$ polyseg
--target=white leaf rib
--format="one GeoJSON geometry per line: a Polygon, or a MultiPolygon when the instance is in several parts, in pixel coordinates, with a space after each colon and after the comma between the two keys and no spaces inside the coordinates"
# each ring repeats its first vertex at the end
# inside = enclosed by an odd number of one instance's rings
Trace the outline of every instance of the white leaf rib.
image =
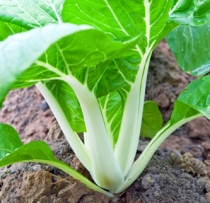
{"type": "Polygon", "coordinates": [[[62,20],[57,11],[54,4],[49,0],[48,0],[49,4],[50,8],[51,7],[55,14],[59,23],[62,23],[62,20]]]}
{"type": "Polygon", "coordinates": [[[13,34],[16,34],[12,28],[11,28],[7,22],[5,22],[5,25],[10,29],[13,34]]]}
{"type": "Polygon", "coordinates": [[[151,3],[147,0],[144,0],[145,10],[145,16],[144,20],[145,18],[146,28],[146,33],[147,43],[147,47],[149,47],[150,37],[150,26],[151,28],[150,19],[150,7],[151,3]]]}
{"type": "Polygon", "coordinates": [[[183,0],[178,0],[178,1],[171,11],[169,12],[169,16],[174,12],[181,3],[183,0]]]}
{"type": "Polygon", "coordinates": [[[43,67],[55,73],[60,76],[60,77],[65,78],[67,75],[62,72],[48,63],[47,63],[37,60],[35,63],[35,64],[43,67]]]}
{"type": "MultiPolygon", "coordinates": [[[[97,22],[97,23],[104,26],[105,27],[112,28],[106,24],[104,24],[94,18],[93,19],[90,15],[86,15],[88,14],[84,12],[83,11],[79,6],[80,5],[76,4],[77,8],[81,11],[80,12],[92,20],[92,24],[93,22],[97,22]]],[[[83,21],[85,20],[83,19],[82,19],[83,21]]],[[[88,23],[89,25],[89,20],[88,23]]],[[[100,30],[101,30],[101,29],[100,28],[100,30]]]]}
{"type": "Polygon", "coordinates": [[[104,1],[112,14],[117,23],[122,31],[125,35],[129,36],[128,32],[126,31],[120,22],[115,13],[108,2],[108,0],[104,0],[104,1]]]}
{"type": "Polygon", "coordinates": [[[126,84],[127,83],[130,85],[134,84],[126,79],[126,78],[119,67],[118,67],[116,63],[115,64],[118,68],[119,75],[120,74],[123,78],[125,82],[126,80],[126,84]]]}
{"type": "Polygon", "coordinates": [[[33,82],[38,82],[43,81],[41,82],[48,81],[57,80],[61,80],[61,78],[60,77],[56,77],[54,78],[40,79],[28,80],[24,80],[24,82],[30,82],[28,83],[32,82],[35,83],[33,82]]]}
{"type": "Polygon", "coordinates": [[[62,50],[58,44],[56,43],[57,48],[62,58],[66,68],[66,70],[68,74],[68,75],[72,75],[67,62],[65,56],[63,54],[62,50]]]}

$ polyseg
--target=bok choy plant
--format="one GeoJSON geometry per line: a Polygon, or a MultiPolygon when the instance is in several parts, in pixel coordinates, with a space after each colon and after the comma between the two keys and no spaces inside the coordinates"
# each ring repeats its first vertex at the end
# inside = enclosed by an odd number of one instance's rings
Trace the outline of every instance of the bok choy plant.
{"type": "Polygon", "coordinates": [[[166,138],[175,130],[185,123],[201,116],[210,117],[210,76],[201,76],[207,74],[210,69],[210,15],[210,0],[128,0],[85,0],[0,0],[0,104],[11,89],[28,87],[35,84],[42,94],[53,112],[68,142],[81,162],[90,173],[94,183],[83,176],[66,164],[56,159],[48,145],[41,141],[34,141],[23,145],[18,134],[10,125],[0,124],[0,167],[20,162],[38,162],[52,165],[64,171],[94,190],[102,193],[110,197],[123,191],[133,183],[142,172],[157,149],[166,138]],[[160,119],[160,113],[156,104],[152,101],[144,102],[145,89],[149,63],[152,51],[165,36],[181,68],[188,73],[202,77],[189,84],[174,104],[174,110],[169,121],[162,127],[158,122],[152,123],[148,112],[152,112],[153,119],[160,119]],[[148,136],[153,138],[140,156],[135,160],[138,145],[141,134],[148,136]],[[84,143],[78,136],[79,131],[84,133],[84,143]]]}

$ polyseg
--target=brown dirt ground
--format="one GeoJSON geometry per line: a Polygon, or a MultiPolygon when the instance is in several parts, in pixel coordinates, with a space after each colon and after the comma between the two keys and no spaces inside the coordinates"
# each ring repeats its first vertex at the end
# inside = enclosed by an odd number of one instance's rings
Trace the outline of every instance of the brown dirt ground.
{"type": "MultiPolygon", "coordinates": [[[[122,194],[110,199],[102,195],[87,189],[84,185],[73,179],[66,174],[50,166],[38,164],[18,164],[7,167],[0,170],[0,203],[72,203],[112,203],[116,202],[121,203],[188,203],[204,203],[210,202],[210,127],[210,123],[206,118],[201,118],[187,124],[176,131],[163,143],[146,168],[141,176],[137,179],[135,183],[122,194]]],[[[57,158],[66,162],[88,177],[88,173],[78,161],[62,134],[46,102],[35,87],[12,91],[8,95],[3,107],[0,111],[0,122],[11,124],[20,133],[22,140],[26,143],[32,140],[42,139],[49,143],[57,158]]],[[[156,101],[162,113],[165,123],[169,118],[173,107],[173,103],[176,99],[178,95],[185,87],[194,78],[180,71],[166,43],[163,41],[155,50],[152,56],[148,78],[147,87],[146,100],[152,100],[156,101]]],[[[141,153],[148,142],[147,140],[140,141],[138,153],[141,153]]]]}

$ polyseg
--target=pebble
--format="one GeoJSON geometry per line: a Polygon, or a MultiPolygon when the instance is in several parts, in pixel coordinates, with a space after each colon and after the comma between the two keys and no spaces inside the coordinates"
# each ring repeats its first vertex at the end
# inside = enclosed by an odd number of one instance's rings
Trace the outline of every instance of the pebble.
{"type": "Polygon", "coordinates": [[[41,109],[44,111],[49,108],[49,107],[48,103],[44,100],[42,100],[41,105],[41,109]]]}
{"type": "Polygon", "coordinates": [[[155,185],[153,184],[157,181],[155,179],[157,178],[155,176],[151,174],[148,174],[144,176],[141,183],[144,189],[146,190],[153,185],[155,185]]]}
{"type": "Polygon", "coordinates": [[[39,164],[32,166],[32,170],[35,171],[37,171],[41,169],[41,165],[39,164]]]}
{"type": "Polygon", "coordinates": [[[203,197],[202,196],[199,203],[207,203],[205,198],[203,197]]]}
{"type": "Polygon", "coordinates": [[[205,199],[206,197],[206,202],[209,203],[210,203],[210,192],[208,192],[207,194],[206,192],[205,199]]]}
{"type": "Polygon", "coordinates": [[[200,178],[195,182],[197,183],[196,186],[196,191],[200,194],[202,194],[204,189],[205,189],[205,179],[204,178],[200,178]]]}
{"type": "Polygon", "coordinates": [[[210,192],[210,180],[208,180],[207,182],[206,180],[205,188],[207,192],[210,192]]]}
{"type": "Polygon", "coordinates": [[[119,202],[120,198],[118,197],[116,197],[112,199],[111,203],[115,203],[119,202]]]}
{"type": "Polygon", "coordinates": [[[62,145],[60,150],[60,154],[63,155],[67,153],[69,149],[69,146],[65,145],[62,145]]]}

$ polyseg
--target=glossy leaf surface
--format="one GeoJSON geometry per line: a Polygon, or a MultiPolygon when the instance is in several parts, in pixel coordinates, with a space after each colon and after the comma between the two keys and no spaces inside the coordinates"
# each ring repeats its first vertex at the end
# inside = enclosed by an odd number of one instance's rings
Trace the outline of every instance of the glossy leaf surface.
{"type": "Polygon", "coordinates": [[[196,26],[203,25],[209,22],[210,22],[210,0],[204,0],[206,1],[200,0],[174,0],[174,3],[171,11],[170,12],[170,21],[174,22],[178,24],[187,24],[192,26],[196,26]]]}
{"type": "Polygon", "coordinates": [[[11,126],[4,124],[0,123],[0,167],[1,167],[17,163],[26,162],[35,162],[47,164],[51,165],[58,168],[62,170],[76,179],[80,181],[84,184],[91,189],[104,194],[110,197],[114,196],[110,193],[100,188],[75,170],[65,163],[62,162],[55,158],[51,149],[45,142],[41,141],[33,141],[23,145],[20,139],[18,134],[11,126]]]}
{"type": "Polygon", "coordinates": [[[17,149],[23,145],[20,139],[18,134],[13,127],[10,126],[6,124],[0,123],[0,159],[4,158],[7,155],[13,152],[17,149]]]}
{"type": "Polygon", "coordinates": [[[27,29],[30,29],[36,27],[40,27],[51,23],[55,23],[58,22],[61,14],[62,8],[62,6],[65,0],[38,0],[40,1],[34,0],[1,0],[0,3],[0,21],[6,22],[18,25],[27,29]]]}
{"type": "Polygon", "coordinates": [[[210,23],[207,24],[202,26],[194,27],[186,25],[182,25],[173,30],[166,38],[169,45],[171,49],[172,50],[180,68],[186,72],[191,74],[195,76],[199,76],[204,75],[210,71],[210,40],[208,40],[210,37],[210,23]]]}
{"type": "Polygon", "coordinates": [[[144,138],[148,138],[152,139],[161,128],[163,123],[163,121],[161,113],[157,105],[154,101],[146,101],[144,104],[144,108],[142,122],[141,131],[140,136],[144,138]]]}
{"type": "MultiPolygon", "coordinates": [[[[5,74],[0,74],[0,90],[1,88],[0,103],[1,103],[15,81],[17,81],[20,75],[32,65],[50,46],[50,45],[54,43],[63,37],[72,34],[76,33],[82,30],[90,29],[90,27],[84,26],[78,26],[67,24],[62,24],[58,25],[49,25],[43,28],[39,28],[23,33],[11,36],[2,42],[0,44],[0,56],[1,72],[5,74]],[[52,31],[55,34],[51,35],[52,31]]],[[[30,79],[34,80],[33,79],[33,75],[30,75],[30,79]]]]}
{"type": "Polygon", "coordinates": [[[46,83],[47,88],[49,89],[57,101],[59,101],[59,104],[63,111],[68,121],[72,127],[75,132],[84,132],[87,130],[86,129],[82,112],[79,102],[74,92],[69,86],[69,85],[62,81],[54,81],[46,83]]]}
{"type": "Polygon", "coordinates": [[[126,51],[128,47],[132,47],[137,39],[132,40],[124,44],[119,42],[113,42],[111,39],[101,32],[93,29],[87,26],[79,26],[68,24],[61,24],[57,25],[49,25],[45,27],[36,29],[23,33],[11,36],[1,43],[0,56],[1,66],[1,70],[5,74],[0,76],[1,81],[0,86],[2,92],[1,97],[1,101],[15,81],[24,73],[23,77],[19,79],[23,84],[27,82],[34,82],[49,78],[51,79],[55,77],[59,78],[57,73],[59,72],[66,74],[71,66],[73,68],[72,73],[80,80],[84,82],[85,76],[80,73],[77,73],[77,67],[85,67],[86,65],[95,66],[101,61],[114,58],[126,51]],[[103,38],[105,41],[99,45],[97,42],[93,43],[89,39],[87,40],[87,36],[94,38],[103,38]],[[38,64],[31,67],[27,73],[26,71],[41,55],[43,55],[40,59],[43,63],[44,68],[38,64]],[[54,49],[58,53],[57,57],[48,56],[54,49]],[[63,39],[59,41],[58,47],[56,50],[54,43],[60,39],[63,39]],[[63,60],[65,56],[66,66],[62,66],[63,60]],[[62,38],[69,35],[72,37],[62,38]],[[81,51],[80,55],[76,54],[81,51]],[[53,31],[54,35],[50,35],[53,31]],[[50,50],[46,50],[50,47],[50,50]]]}
{"type": "Polygon", "coordinates": [[[206,75],[208,76],[204,76],[190,83],[180,95],[179,94],[178,100],[188,105],[192,108],[201,113],[209,119],[210,119],[210,88],[209,90],[210,82],[210,75],[206,75]]]}

